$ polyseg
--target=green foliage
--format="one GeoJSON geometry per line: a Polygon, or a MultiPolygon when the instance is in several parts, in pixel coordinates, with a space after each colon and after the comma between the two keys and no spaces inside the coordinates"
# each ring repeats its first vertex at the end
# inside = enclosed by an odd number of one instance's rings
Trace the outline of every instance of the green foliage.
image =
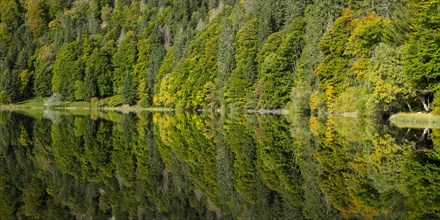
{"type": "Polygon", "coordinates": [[[116,94],[122,94],[122,89],[124,84],[124,80],[127,74],[132,74],[135,63],[136,65],[137,53],[136,36],[134,32],[130,31],[126,33],[123,31],[120,36],[120,42],[118,46],[117,52],[113,55],[112,59],[112,63],[114,70],[112,78],[113,84],[113,92],[116,94]]]}
{"type": "Polygon", "coordinates": [[[112,95],[113,93],[112,69],[111,64],[111,58],[114,53],[114,41],[107,41],[104,45],[99,51],[93,53],[91,57],[90,56],[90,61],[94,61],[96,62],[90,62],[90,65],[93,70],[94,76],[96,77],[99,94],[100,97],[107,97],[112,95]],[[95,55],[97,60],[100,61],[95,61],[95,55]]]}
{"type": "Polygon", "coordinates": [[[381,42],[383,29],[382,24],[382,19],[373,12],[372,12],[360,20],[353,20],[352,23],[355,26],[351,35],[348,39],[347,46],[345,53],[354,55],[363,54],[368,54],[373,46],[381,42]]]}
{"type": "Polygon", "coordinates": [[[385,44],[379,44],[375,51],[375,55],[371,61],[371,69],[368,77],[372,84],[374,89],[369,101],[369,107],[372,108],[373,113],[377,115],[394,111],[400,108],[399,105],[410,102],[412,90],[410,81],[404,73],[403,66],[403,55],[402,48],[393,48],[385,44]]]}
{"type": "Polygon", "coordinates": [[[226,91],[224,95],[228,104],[233,104],[237,108],[247,108],[247,95],[250,89],[256,76],[256,61],[255,61],[257,53],[257,29],[258,23],[256,19],[254,19],[245,23],[243,28],[238,31],[236,38],[237,48],[235,57],[236,63],[236,68],[232,72],[228,79],[226,86],[226,91]]]}
{"type": "MultiPolygon", "coordinates": [[[[409,64],[410,54],[404,51],[411,51],[411,43],[398,45],[399,39],[394,41],[389,37],[407,34],[408,29],[404,29],[405,22],[410,22],[406,16],[395,20],[382,18],[389,18],[390,12],[383,11],[383,17],[378,16],[375,12],[365,12],[366,8],[370,7],[367,2],[349,2],[349,9],[345,9],[342,15],[337,18],[318,43],[319,48],[325,55],[314,71],[319,80],[318,87],[314,89],[309,104],[313,111],[321,112],[343,112],[348,110],[366,115],[382,117],[404,109],[412,110],[411,105],[414,105],[417,88],[424,89],[429,86],[420,84],[420,80],[415,79],[409,70],[414,63],[409,64]],[[352,91],[357,98],[354,105],[349,106],[354,97],[348,97],[352,91]]],[[[404,5],[397,6],[403,11],[408,10],[404,5]]],[[[418,72],[417,77],[422,76],[418,72]]],[[[414,35],[412,32],[409,36],[414,35]]]]}
{"type": "Polygon", "coordinates": [[[45,45],[38,49],[35,55],[35,59],[34,66],[35,70],[34,74],[35,74],[34,82],[33,87],[34,85],[34,92],[36,96],[41,97],[49,97],[52,92],[52,74],[53,66],[55,59],[55,55],[51,45],[45,45]]]}
{"type": "Polygon", "coordinates": [[[25,23],[26,25],[37,39],[39,37],[42,36],[46,32],[48,27],[47,22],[47,16],[45,12],[45,6],[43,1],[28,1],[26,8],[27,11],[25,15],[25,23]]]}
{"type": "Polygon", "coordinates": [[[413,8],[413,13],[410,22],[412,30],[408,44],[408,56],[405,68],[408,76],[421,88],[426,88],[436,90],[438,89],[438,79],[440,75],[439,67],[439,43],[440,35],[438,31],[440,23],[439,15],[437,10],[440,4],[440,2],[433,0],[428,1],[411,1],[411,8],[413,8]]]}
{"type": "Polygon", "coordinates": [[[52,87],[52,92],[62,94],[66,98],[70,100],[74,100],[75,90],[75,85],[77,80],[82,80],[82,75],[81,64],[78,56],[77,45],[74,41],[63,46],[60,50],[56,57],[53,70],[52,87]]]}
{"type": "Polygon", "coordinates": [[[294,71],[296,63],[300,56],[303,44],[302,35],[303,37],[303,28],[304,24],[301,19],[297,19],[292,23],[291,27],[279,34],[275,33],[270,36],[263,46],[258,55],[259,63],[259,71],[258,76],[259,80],[256,87],[255,92],[256,99],[259,101],[257,107],[269,109],[279,109],[284,107],[284,105],[290,101],[290,93],[292,86],[294,71]],[[272,38],[277,38],[274,43],[272,38]]]}
{"type": "Polygon", "coordinates": [[[86,71],[84,82],[84,99],[88,100],[92,98],[97,96],[97,84],[95,76],[89,71],[86,71]]]}
{"type": "Polygon", "coordinates": [[[20,10],[20,6],[18,2],[14,0],[2,0],[0,3],[0,11],[1,17],[0,15],[1,24],[6,26],[7,31],[11,31],[11,32],[17,29],[22,21],[19,10],[20,10]]]}
{"type": "Polygon", "coordinates": [[[223,18],[221,31],[219,35],[219,39],[217,63],[217,76],[214,83],[217,88],[217,94],[215,94],[216,98],[219,99],[220,105],[224,107],[226,103],[224,95],[225,91],[225,85],[231,72],[235,69],[235,60],[236,44],[235,37],[239,28],[239,24],[240,20],[241,12],[237,6],[232,11],[230,15],[223,18]]]}
{"type": "Polygon", "coordinates": [[[351,23],[352,17],[352,13],[350,10],[346,10],[341,17],[335,20],[334,24],[332,26],[321,39],[318,45],[319,47],[326,56],[317,67],[315,70],[316,75],[320,78],[322,87],[326,94],[326,98],[325,103],[329,111],[336,111],[332,107],[334,103],[333,97],[338,95],[347,87],[348,73],[347,75],[348,67],[348,61],[344,54],[344,53],[348,39],[352,31],[351,23]]]}
{"type": "Polygon", "coordinates": [[[339,112],[344,113],[356,113],[360,116],[364,116],[368,115],[368,113],[366,107],[369,96],[368,95],[363,88],[355,87],[351,87],[346,89],[340,96],[336,98],[334,105],[334,109],[338,109],[339,112]]]}
{"type": "Polygon", "coordinates": [[[343,55],[347,42],[347,40],[350,35],[352,30],[351,26],[351,22],[353,17],[351,10],[345,10],[342,16],[335,20],[332,26],[321,39],[318,45],[323,52],[327,55],[334,55],[339,57],[343,55]]]}
{"type": "Polygon", "coordinates": [[[301,56],[295,67],[296,71],[294,78],[292,93],[292,102],[290,106],[291,112],[302,113],[310,112],[309,104],[311,100],[311,95],[318,93],[319,80],[315,73],[316,66],[324,59],[324,54],[319,48],[317,44],[329,28],[329,24],[334,24],[334,20],[342,13],[342,9],[346,6],[347,1],[321,1],[306,5],[304,15],[306,22],[304,37],[304,45],[301,56]]]}
{"type": "Polygon", "coordinates": [[[121,95],[117,95],[115,96],[114,96],[107,98],[108,100],[106,104],[111,107],[123,105],[121,104],[124,104],[124,100],[125,101],[121,95]]]}
{"type": "Polygon", "coordinates": [[[303,219],[326,218],[335,219],[362,216],[376,218],[382,216],[393,218],[438,218],[438,163],[439,141],[438,130],[434,129],[430,135],[431,141],[419,139],[424,130],[412,129],[408,131],[364,119],[332,117],[322,120],[293,115],[289,118],[271,115],[237,114],[233,117],[218,117],[214,114],[158,113],[121,114],[114,112],[86,115],[47,111],[45,117],[52,120],[2,111],[0,115],[0,212],[4,218],[77,218],[86,216],[90,218],[105,218],[109,215],[134,218],[140,215],[172,218],[205,216],[213,220],[220,211],[223,218],[240,218],[245,210],[250,218],[303,219]]]}
{"type": "MultiPolygon", "coordinates": [[[[215,91],[206,91],[211,88],[205,86],[206,83],[214,81],[217,74],[217,56],[218,38],[220,31],[220,27],[221,15],[218,15],[210,24],[205,27],[204,31],[197,35],[191,45],[191,53],[187,59],[182,63],[181,72],[176,75],[173,82],[172,90],[177,91],[176,98],[180,101],[176,102],[176,106],[190,109],[194,109],[207,107],[204,98],[209,93],[215,91]],[[179,81],[184,82],[179,84],[179,81]]],[[[211,103],[211,105],[218,106],[218,103],[211,103]]]]}
{"type": "Polygon", "coordinates": [[[18,90],[19,97],[24,98],[29,98],[29,95],[32,94],[32,86],[33,75],[28,71],[30,70],[25,70],[21,71],[18,77],[19,91],[18,90]]]}
{"type": "Polygon", "coordinates": [[[155,74],[150,73],[151,68],[149,67],[151,64],[150,59],[151,59],[150,55],[152,52],[152,45],[149,39],[143,39],[138,41],[138,60],[134,70],[139,82],[139,86],[137,92],[137,96],[139,97],[139,101],[144,105],[148,106],[152,104],[152,98],[151,96],[153,93],[155,81],[155,74]]]}
{"type": "Polygon", "coordinates": [[[387,1],[364,0],[360,1],[246,0],[237,1],[199,0],[154,1],[138,0],[104,1],[100,0],[80,1],[54,0],[0,0],[0,55],[2,83],[0,90],[2,102],[9,103],[36,97],[47,97],[59,92],[67,101],[88,100],[94,97],[105,99],[116,95],[128,98],[124,102],[145,106],[174,107],[186,109],[282,109],[286,107],[295,112],[342,112],[340,108],[356,110],[344,103],[349,91],[356,90],[356,94],[363,94],[362,105],[355,104],[359,110],[377,116],[385,115],[414,106],[420,108],[416,96],[431,101],[433,93],[438,90],[439,69],[438,64],[438,10],[439,4],[438,0],[412,1],[395,0],[387,1]],[[398,62],[386,64],[388,69],[402,73],[406,76],[384,76],[384,65],[388,56],[397,57],[398,62]],[[385,46],[397,51],[398,55],[381,53],[385,46]],[[395,88],[399,90],[394,93],[388,91],[395,88]]]}
{"type": "Polygon", "coordinates": [[[432,103],[432,107],[431,107],[433,111],[433,114],[440,115],[440,92],[436,92],[434,95],[434,98],[432,103]]]}
{"type": "Polygon", "coordinates": [[[75,83],[75,100],[84,100],[85,98],[85,85],[83,81],[77,80],[75,83]]]}
{"type": "Polygon", "coordinates": [[[136,99],[136,88],[133,84],[133,80],[131,74],[127,73],[125,77],[123,86],[122,91],[122,96],[126,104],[132,105],[135,103],[136,99]]]}
{"type": "Polygon", "coordinates": [[[18,88],[19,84],[17,83],[19,83],[16,71],[11,71],[5,64],[1,63],[0,64],[1,68],[0,77],[0,103],[7,104],[11,103],[18,98],[19,92],[18,88]]]}

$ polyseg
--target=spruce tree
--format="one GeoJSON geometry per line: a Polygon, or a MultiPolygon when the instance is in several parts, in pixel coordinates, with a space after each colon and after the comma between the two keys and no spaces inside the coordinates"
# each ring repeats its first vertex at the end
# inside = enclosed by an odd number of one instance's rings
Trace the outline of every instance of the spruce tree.
{"type": "Polygon", "coordinates": [[[125,104],[131,105],[135,104],[136,100],[136,88],[133,83],[133,78],[131,74],[129,73],[128,72],[125,76],[123,85],[122,90],[122,96],[125,104]]]}

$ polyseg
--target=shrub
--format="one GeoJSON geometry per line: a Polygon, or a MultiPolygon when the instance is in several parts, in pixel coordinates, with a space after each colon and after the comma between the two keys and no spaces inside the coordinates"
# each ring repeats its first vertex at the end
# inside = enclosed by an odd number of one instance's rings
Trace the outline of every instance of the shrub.
{"type": "Polygon", "coordinates": [[[433,110],[432,113],[436,115],[440,115],[440,92],[438,91],[434,94],[434,98],[433,101],[431,105],[431,109],[433,110]]]}
{"type": "Polygon", "coordinates": [[[94,105],[94,106],[98,105],[99,101],[100,101],[99,98],[95,97],[94,96],[91,100],[92,105],[94,105]]]}

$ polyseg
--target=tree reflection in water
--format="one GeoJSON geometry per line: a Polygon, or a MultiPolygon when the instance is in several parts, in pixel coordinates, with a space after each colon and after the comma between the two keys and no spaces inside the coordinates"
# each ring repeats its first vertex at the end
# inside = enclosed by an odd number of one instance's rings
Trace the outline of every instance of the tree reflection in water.
{"type": "Polygon", "coordinates": [[[81,114],[56,113],[57,120],[48,120],[47,114],[0,112],[0,215],[2,219],[28,218],[45,219],[106,219],[114,217],[118,219],[135,218],[148,219],[304,219],[371,218],[440,218],[440,131],[434,128],[419,141],[424,129],[402,129],[367,120],[331,117],[324,119],[314,117],[255,115],[248,114],[223,117],[211,114],[167,113],[149,113],[131,114],[105,113],[81,114]]]}

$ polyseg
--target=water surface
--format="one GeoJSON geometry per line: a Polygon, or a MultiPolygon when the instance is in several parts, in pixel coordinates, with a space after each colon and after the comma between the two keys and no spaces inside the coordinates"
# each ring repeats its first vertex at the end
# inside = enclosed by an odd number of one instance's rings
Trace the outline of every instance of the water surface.
{"type": "Polygon", "coordinates": [[[212,114],[166,113],[151,113],[129,114],[89,112],[0,112],[0,219],[28,218],[35,219],[199,219],[307,219],[380,218],[384,219],[409,218],[440,218],[440,130],[396,128],[389,124],[350,118],[333,118],[319,119],[315,117],[255,115],[248,114],[225,117],[212,114]]]}

